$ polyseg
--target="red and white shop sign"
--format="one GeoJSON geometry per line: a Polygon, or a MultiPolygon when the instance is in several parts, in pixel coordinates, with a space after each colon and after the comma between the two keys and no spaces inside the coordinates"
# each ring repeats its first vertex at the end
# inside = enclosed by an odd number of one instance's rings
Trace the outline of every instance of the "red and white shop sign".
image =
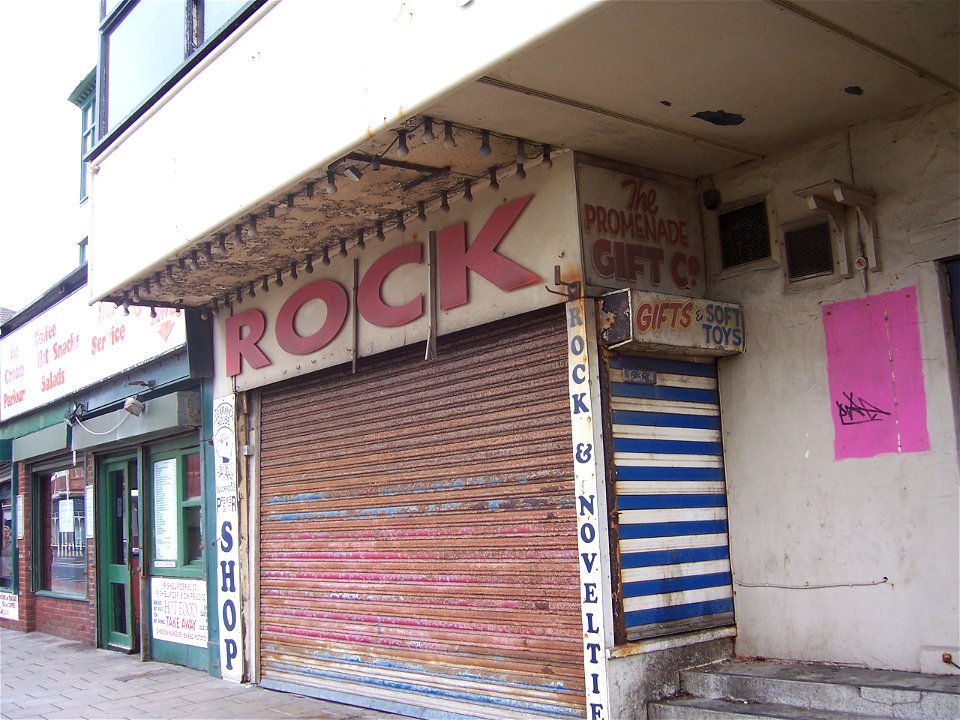
{"type": "Polygon", "coordinates": [[[704,296],[705,282],[703,243],[696,190],[693,185],[674,184],[577,162],[577,177],[580,228],[583,247],[585,278],[588,285],[609,288],[630,288],[696,297],[704,296]]]}
{"type": "Polygon", "coordinates": [[[86,291],[81,289],[50,308],[39,316],[0,340],[0,422],[47,404],[182,346],[187,342],[183,314],[170,309],[157,309],[157,317],[152,318],[147,308],[131,308],[129,316],[113,303],[86,304],[86,291]]]}
{"type": "MultiPolygon", "coordinates": [[[[430,291],[427,232],[404,236],[402,245],[395,236],[382,245],[370,244],[361,256],[356,294],[356,316],[352,318],[351,283],[332,265],[324,277],[310,280],[282,297],[273,292],[255,307],[238,311],[223,321],[223,363],[218,372],[233,379],[238,390],[273,382],[275,377],[308,372],[349,359],[350,324],[358,323],[359,356],[426,339],[429,322],[430,291]]],[[[556,213],[556,203],[542,202],[539,193],[487,206],[461,223],[454,217],[436,231],[436,292],[438,335],[557,302],[543,287],[559,257],[569,257],[576,242],[574,214],[568,213],[568,231],[537,237],[530,230],[544,227],[544,214],[556,213]]]]}

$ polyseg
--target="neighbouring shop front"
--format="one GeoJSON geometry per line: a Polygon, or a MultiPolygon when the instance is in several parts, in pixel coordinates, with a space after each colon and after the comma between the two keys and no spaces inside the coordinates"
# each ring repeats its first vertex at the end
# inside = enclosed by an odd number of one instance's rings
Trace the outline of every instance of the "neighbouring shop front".
{"type": "Polygon", "coordinates": [[[4,534],[3,592],[13,601],[5,603],[4,623],[25,631],[38,630],[149,658],[220,671],[209,651],[210,636],[207,583],[213,547],[203,529],[212,525],[205,496],[210,452],[205,452],[204,432],[209,439],[209,397],[204,401],[204,379],[211,374],[209,325],[196,316],[169,309],[124,311],[111,303],[87,306],[83,290],[84,273],[77,271],[76,290],[48,306],[31,309],[27,318],[6,324],[0,344],[4,357],[24,360],[5,376],[3,422],[18,478],[0,477],[4,520],[12,529],[4,534]],[[39,370],[25,359],[41,357],[39,370]]]}
{"type": "Polygon", "coordinates": [[[694,186],[675,179],[642,176],[620,166],[592,164],[565,154],[551,172],[505,182],[501,193],[444,215],[440,227],[391,234],[352,263],[332,263],[318,275],[234,307],[217,323],[217,393],[236,392],[240,487],[248,481],[252,529],[242,540],[252,577],[245,676],[266,686],[426,717],[609,717],[610,683],[618,661],[647,651],[635,641],[673,637],[670,646],[708,643],[715,657],[728,653],[733,620],[715,357],[743,350],[742,314],[737,310],[738,345],[700,341],[706,308],[728,307],[703,300],[704,262],[694,186]],[[655,332],[634,322],[643,302],[663,304],[655,332]],[[601,297],[615,287],[634,287],[616,294],[601,309],[601,297]],[[580,209],[569,205],[572,190],[580,192],[580,209]]]}

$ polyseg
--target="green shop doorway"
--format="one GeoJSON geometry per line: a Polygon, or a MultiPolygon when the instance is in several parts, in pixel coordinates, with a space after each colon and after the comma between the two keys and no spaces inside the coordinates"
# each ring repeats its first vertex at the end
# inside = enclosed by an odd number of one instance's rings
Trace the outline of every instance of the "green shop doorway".
{"type": "Polygon", "coordinates": [[[101,643],[103,647],[129,653],[138,652],[139,644],[141,611],[139,586],[140,564],[139,496],[137,463],[135,458],[112,458],[101,465],[99,478],[100,500],[98,537],[101,565],[98,593],[101,643]]]}

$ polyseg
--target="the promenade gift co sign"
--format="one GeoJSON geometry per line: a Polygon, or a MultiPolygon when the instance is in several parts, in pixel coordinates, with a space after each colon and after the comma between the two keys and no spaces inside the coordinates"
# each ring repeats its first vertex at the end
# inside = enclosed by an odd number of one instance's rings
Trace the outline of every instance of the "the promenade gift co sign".
{"type": "Polygon", "coordinates": [[[129,316],[113,303],[86,304],[86,291],[82,288],[0,340],[0,422],[42,406],[184,345],[186,340],[185,322],[181,312],[159,308],[153,318],[147,308],[131,308],[129,316]]]}

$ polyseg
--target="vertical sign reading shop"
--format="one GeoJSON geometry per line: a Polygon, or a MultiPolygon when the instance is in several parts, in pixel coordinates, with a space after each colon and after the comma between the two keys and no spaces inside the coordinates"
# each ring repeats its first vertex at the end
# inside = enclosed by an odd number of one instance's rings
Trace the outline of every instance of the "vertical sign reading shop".
{"type": "Polygon", "coordinates": [[[588,720],[607,720],[609,704],[605,667],[605,611],[606,595],[604,591],[601,534],[601,522],[606,522],[606,514],[600,510],[605,506],[597,471],[597,455],[603,449],[595,447],[594,422],[599,422],[599,412],[594,419],[590,361],[588,351],[588,337],[584,298],[566,303],[567,316],[569,387],[577,519],[579,560],[587,716],[588,720]]]}
{"type": "Polygon", "coordinates": [[[237,488],[235,410],[235,396],[229,395],[218,399],[214,402],[213,429],[216,498],[218,607],[220,626],[220,660],[222,677],[239,682],[243,680],[242,629],[240,610],[240,563],[238,542],[239,528],[239,516],[237,488]]]}

